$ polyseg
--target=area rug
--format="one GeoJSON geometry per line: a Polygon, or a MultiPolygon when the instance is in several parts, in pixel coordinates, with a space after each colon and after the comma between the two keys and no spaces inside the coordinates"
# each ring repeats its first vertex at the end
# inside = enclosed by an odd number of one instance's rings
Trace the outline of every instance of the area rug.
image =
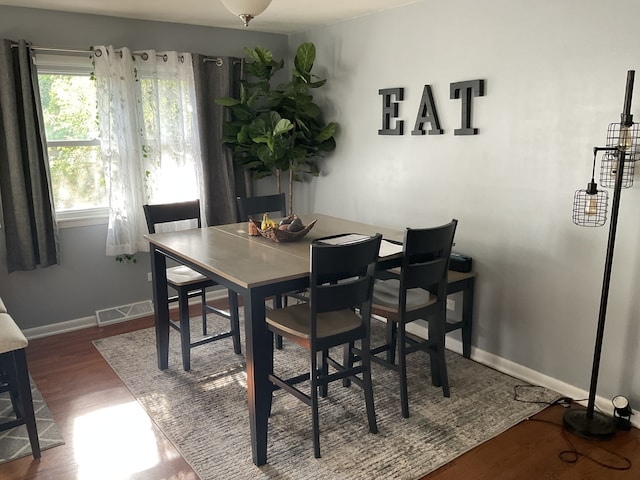
{"type": "MultiPolygon", "coordinates": [[[[329,385],[329,396],[320,400],[320,439],[322,458],[314,459],[312,446],[310,409],[291,395],[281,391],[275,392],[268,436],[268,464],[257,468],[251,460],[244,356],[234,354],[230,338],[192,350],[191,371],[182,371],[178,335],[171,331],[169,369],[161,372],[157,367],[154,329],[147,329],[94,341],[96,347],[152,418],[203,480],[216,479],[417,479],[545,408],[542,403],[527,403],[514,399],[514,389],[523,382],[449,351],[447,357],[451,394],[450,398],[443,397],[442,390],[431,385],[428,355],[421,352],[411,355],[408,374],[410,419],[401,418],[398,379],[395,372],[374,364],[373,371],[375,404],[379,434],[369,434],[362,390],[354,385],[345,389],[339,381],[329,385]]],[[[275,370],[303,373],[308,369],[306,351],[285,341],[284,350],[275,352],[275,370]]],[[[551,402],[559,396],[553,391],[537,388],[521,390],[534,402],[551,402]]],[[[385,329],[382,322],[374,321],[372,336],[381,339],[385,329]]]]}
{"type": "MultiPolygon", "coordinates": [[[[47,406],[35,384],[32,379],[31,386],[35,416],[41,450],[45,450],[57,446],[64,444],[64,440],[47,406]]],[[[22,425],[5,431],[0,432],[0,463],[7,462],[25,456],[32,455],[32,452],[27,432],[26,426],[22,425]]],[[[9,392],[0,393],[0,423],[6,421],[15,419],[10,399],[9,392]]]]}

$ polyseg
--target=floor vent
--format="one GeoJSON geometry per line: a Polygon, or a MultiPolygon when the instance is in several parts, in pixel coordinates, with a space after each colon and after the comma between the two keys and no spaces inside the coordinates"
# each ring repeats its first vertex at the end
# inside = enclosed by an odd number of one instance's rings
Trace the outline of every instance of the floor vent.
{"type": "Polygon", "coordinates": [[[122,306],[105,309],[96,311],[97,322],[98,326],[103,326],[146,316],[154,314],[153,306],[151,300],[144,301],[122,306]]]}

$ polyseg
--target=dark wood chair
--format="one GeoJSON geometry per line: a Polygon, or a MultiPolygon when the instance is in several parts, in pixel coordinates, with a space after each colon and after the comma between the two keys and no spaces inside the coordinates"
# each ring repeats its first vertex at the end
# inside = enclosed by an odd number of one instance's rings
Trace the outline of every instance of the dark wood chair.
{"type": "Polygon", "coordinates": [[[15,419],[11,419],[0,423],[0,432],[22,425],[26,426],[33,456],[36,460],[41,457],[41,449],[39,441],[31,391],[30,381],[25,350],[28,344],[27,339],[5,309],[0,299],[0,393],[9,393],[15,419]]]}
{"type": "Polygon", "coordinates": [[[371,303],[376,264],[382,235],[378,235],[355,243],[340,245],[324,243],[327,239],[318,239],[311,243],[310,299],[308,303],[301,303],[283,308],[268,311],[266,316],[267,328],[309,351],[310,369],[308,373],[285,379],[273,373],[268,377],[276,389],[283,389],[310,406],[312,411],[313,444],[315,457],[320,458],[318,396],[327,397],[328,383],[338,380],[348,379],[363,388],[370,432],[377,433],[370,365],[370,325],[371,303]],[[354,361],[345,366],[329,356],[329,349],[334,346],[354,344],[357,339],[361,341],[362,352],[357,365],[354,361]],[[309,380],[310,384],[309,394],[296,387],[298,383],[309,380]],[[319,366],[317,352],[322,352],[319,366]],[[329,374],[330,365],[335,371],[329,374]]]}
{"type": "MultiPolygon", "coordinates": [[[[233,346],[235,354],[241,354],[238,306],[238,298],[235,292],[228,290],[229,312],[208,305],[206,299],[206,289],[218,284],[203,275],[185,266],[181,265],[167,268],[167,283],[178,294],[169,298],[169,303],[178,302],[179,308],[179,323],[170,319],[170,326],[180,332],[183,368],[186,371],[190,370],[190,350],[198,346],[229,337],[233,338],[233,346]],[[202,313],[202,338],[192,343],[190,329],[189,298],[201,297],[202,313]],[[207,329],[207,315],[209,311],[230,321],[230,331],[209,335],[207,329]]],[[[156,225],[169,222],[188,220],[196,220],[198,229],[201,227],[200,205],[199,200],[179,203],[143,205],[149,233],[156,233],[156,225]]]]}
{"type": "Polygon", "coordinates": [[[279,194],[249,197],[236,197],[239,220],[241,222],[248,221],[250,217],[257,221],[262,218],[262,214],[267,213],[277,213],[281,217],[287,217],[286,206],[286,198],[284,193],[279,194]],[[259,215],[259,218],[255,217],[259,215]]]}
{"type": "Polygon", "coordinates": [[[372,313],[387,318],[387,330],[386,343],[372,349],[372,360],[399,372],[401,405],[403,417],[409,418],[407,377],[406,368],[408,355],[417,351],[427,352],[430,357],[432,384],[442,387],[444,397],[449,397],[450,393],[445,355],[447,280],[448,268],[457,222],[454,218],[449,224],[433,228],[413,229],[407,228],[404,235],[402,263],[400,269],[378,272],[373,295],[372,313]],[[426,320],[428,324],[428,340],[407,333],[406,325],[419,319],[426,320]],[[376,356],[386,351],[386,359],[376,356]],[[397,347],[398,362],[395,361],[397,347]]]}

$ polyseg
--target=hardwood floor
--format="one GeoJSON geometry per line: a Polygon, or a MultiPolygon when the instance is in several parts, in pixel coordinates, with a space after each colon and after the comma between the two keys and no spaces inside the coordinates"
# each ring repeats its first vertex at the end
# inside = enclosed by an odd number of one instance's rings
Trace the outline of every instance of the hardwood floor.
{"type": "MultiPolygon", "coordinates": [[[[192,480],[198,478],[171,443],[153,423],[91,343],[96,339],[152,326],[152,318],[146,318],[100,328],[95,327],[31,341],[27,349],[30,372],[64,436],[67,444],[44,451],[39,462],[27,457],[0,465],[0,477],[4,480],[100,480],[130,479],[141,480],[192,480]]],[[[494,439],[481,445],[421,480],[490,480],[512,479],[611,480],[640,478],[640,431],[620,432],[611,440],[604,442],[588,441],[563,432],[560,426],[564,408],[558,405],[546,409],[532,419],[521,423],[494,439]],[[561,460],[561,452],[571,449],[568,438],[582,455],[573,463],[561,460]],[[591,460],[611,465],[625,466],[620,457],[628,457],[632,463],[629,470],[611,470],[591,460]]]]}

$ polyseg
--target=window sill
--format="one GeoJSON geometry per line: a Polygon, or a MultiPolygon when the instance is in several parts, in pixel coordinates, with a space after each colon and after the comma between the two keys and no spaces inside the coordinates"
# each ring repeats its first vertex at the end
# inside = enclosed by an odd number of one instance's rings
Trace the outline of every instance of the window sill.
{"type": "Polygon", "coordinates": [[[107,225],[109,218],[108,209],[104,208],[98,208],[96,209],[59,212],[56,213],[57,222],[60,229],[72,228],[99,225],[107,225]]]}

